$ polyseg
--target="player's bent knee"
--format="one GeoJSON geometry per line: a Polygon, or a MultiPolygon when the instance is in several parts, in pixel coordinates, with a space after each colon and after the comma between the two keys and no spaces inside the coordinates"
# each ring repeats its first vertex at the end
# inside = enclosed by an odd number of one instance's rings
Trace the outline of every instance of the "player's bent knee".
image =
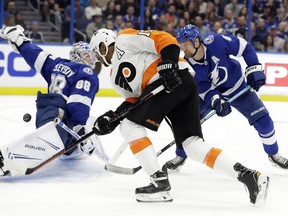
{"type": "Polygon", "coordinates": [[[120,132],[122,136],[126,141],[127,143],[131,143],[130,142],[147,136],[147,135],[146,131],[144,127],[133,122],[125,118],[122,122],[120,126],[120,132]]]}
{"type": "Polygon", "coordinates": [[[183,147],[186,153],[192,160],[202,163],[205,159],[205,158],[208,153],[213,147],[207,143],[201,138],[197,136],[192,136],[188,138],[183,142],[183,147]]]}

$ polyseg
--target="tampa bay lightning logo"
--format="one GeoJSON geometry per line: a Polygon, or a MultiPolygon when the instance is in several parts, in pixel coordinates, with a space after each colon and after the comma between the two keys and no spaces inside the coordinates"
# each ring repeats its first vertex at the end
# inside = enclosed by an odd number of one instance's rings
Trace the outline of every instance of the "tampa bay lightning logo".
{"type": "Polygon", "coordinates": [[[206,37],[203,41],[205,44],[211,44],[214,40],[214,35],[210,35],[206,37]]]}
{"type": "Polygon", "coordinates": [[[215,87],[218,86],[219,86],[227,81],[228,77],[228,72],[226,67],[218,66],[217,68],[217,64],[214,69],[209,75],[209,77],[211,81],[215,87]]]}
{"type": "Polygon", "coordinates": [[[85,67],[83,70],[83,72],[87,73],[89,75],[93,75],[93,70],[89,67],[85,67]]]}
{"type": "Polygon", "coordinates": [[[133,64],[132,64],[128,62],[124,62],[120,64],[115,78],[115,84],[128,91],[132,92],[132,89],[129,84],[132,80],[133,81],[136,75],[136,69],[133,64]]]}

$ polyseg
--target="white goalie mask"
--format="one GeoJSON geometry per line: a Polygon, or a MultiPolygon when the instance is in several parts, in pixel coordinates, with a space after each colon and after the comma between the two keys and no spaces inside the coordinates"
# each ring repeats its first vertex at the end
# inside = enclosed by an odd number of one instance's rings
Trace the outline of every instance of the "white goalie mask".
{"type": "Polygon", "coordinates": [[[93,35],[91,39],[90,44],[91,51],[96,53],[100,56],[101,56],[106,65],[110,65],[105,58],[108,52],[108,48],[111,44],[115,43],[116,39],[116,35],[113,31],[108,29],[103,28],[98,30],[93,34],[93,35]],[[105,54],[102,55],[100,52],[100,44],[103,43],[105,44],[106,50],[105,54]]]}
{"type": "Polygon", "coordinates": [[[94,69],[96,61],[97,61],[93,54],[92,54],[90,49],[90,45],[87,43],[80,41],[81,42],[74,43],[70,51],[70,52],[69,56],[71,61],[79,63],[88,65],[89,66],[93,69],[94,69]],[[89,55],[89,59],[87,58],[89,55]]]}

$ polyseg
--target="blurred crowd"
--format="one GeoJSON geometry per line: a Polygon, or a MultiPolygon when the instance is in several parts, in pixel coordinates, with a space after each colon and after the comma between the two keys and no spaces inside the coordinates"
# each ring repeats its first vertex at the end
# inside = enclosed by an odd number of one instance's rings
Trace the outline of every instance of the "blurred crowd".
{"type": "MultiPolygon", "coordinates": [[[[211,32],[231,34],[244,38],[248,41],[248,0],[149,0],[145,0],[144,22],[144,28],[149,30],[153,29],[165,31],[175,36],[180,28],[188,24],[193,24],[198,27],[202,36],[204,37],[211,32]]],[[[74,28],[78,30],[75,34],[75,40],[86,40],[88,43],[92,35],[96,30],[104,27],[112,30],[116,33],[125,28],[133,28],[140,29],[140,0],[74,0],[74,28]],[[76,34],[80,32],[83,34],[76,34]]],[[[288,0],[252,0],[251,43],[257,51],[282,52],[288,52],[288,0]]],[[[70,0],[28,0],[37,8],[39,8],[41,17],[39,21],[50,22],[59,27],[61,31],[62,42],[69,42],[70,24],[70,0]]],[[[27,28],[25,22],[21,18],[21,14],[16,8],[14,1],[6,1],[5,10],[4,25],[9,25],[14,24],[8,19],[14,16],[14,23],[22,25],[24,24],[31,36],[44,41],[43,35],[37,35],[37,26],[38,22],[34,20],[27,28]],[[20,20],[18,17],[20,13],[20,20]]]]}

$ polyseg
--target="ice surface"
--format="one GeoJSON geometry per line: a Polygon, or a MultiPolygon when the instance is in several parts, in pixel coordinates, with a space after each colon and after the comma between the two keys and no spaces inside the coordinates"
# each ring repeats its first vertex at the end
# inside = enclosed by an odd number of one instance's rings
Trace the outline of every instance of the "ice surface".
{"type": "MultiPolygon", "coordinates": [[[[257,169],[270,176],[270,186],[266,203],[260,206],[256,206],[249,203],[249,199],[242,184],[236,180],[219,174],[203,165],[188,161],[180,173],[170,174],[170,179],[174,201],[170,203],[152,204],[136,203],[134,191],[136,187],[143,186],[149,184],[149,179],[142,170],[134,175],[121,175],[108,172],[103,169],[104,165],[102,161],[95,157],[89,157],[82,160],[72,161],[66,161],[56,160],[49,164],[41,170],[29,176],[13,178],[0,178],[0,214],[4,216],[10,215],[49,216],[66,215],[64,216],[93,215],[98,216],[102,215],[145,216],[149,215],[178,216],[194,215],[245,216],[255,215],[270,216],[287,215],[288,172],[272,167],[265,153],[255,130],[249,126],[247,120],[234,110],[231,114],[224,118],[214,116],[203,124],[203,129],[205,140],[222,149],[245,165],[253,169],[257,169]]],[[[0,116],[1,146],[34,130],[35,112],[35,96],[0,96],[0,116]],[[33,116],[31,121],[27,123],[22,120],[24,113],[29,113],[33,116]]],[[[268,109],[274,121],[280,149],[280,153],[284,156],[288,157],[288,103],[282,102],[265,102],[268,109]]],[[[90,114],[98,116],[110,109],[114,109],[122,102],[121,98],[96,97],[90,114]]],[[[173,140],[169,127],[163,122],[158,133],[147,131],[152,141],[156,152],[173,140]]],[[[117,148],[121,145],[123,141],[117,128],[112,134],[100,138],[108,155],[112,156],[117,148]]],[[[128,147],[116,164],[132,168],[138,165],[128,147]]],[[[174,156],[174,146],[158,158],[161,164],[174,156]]]]}

